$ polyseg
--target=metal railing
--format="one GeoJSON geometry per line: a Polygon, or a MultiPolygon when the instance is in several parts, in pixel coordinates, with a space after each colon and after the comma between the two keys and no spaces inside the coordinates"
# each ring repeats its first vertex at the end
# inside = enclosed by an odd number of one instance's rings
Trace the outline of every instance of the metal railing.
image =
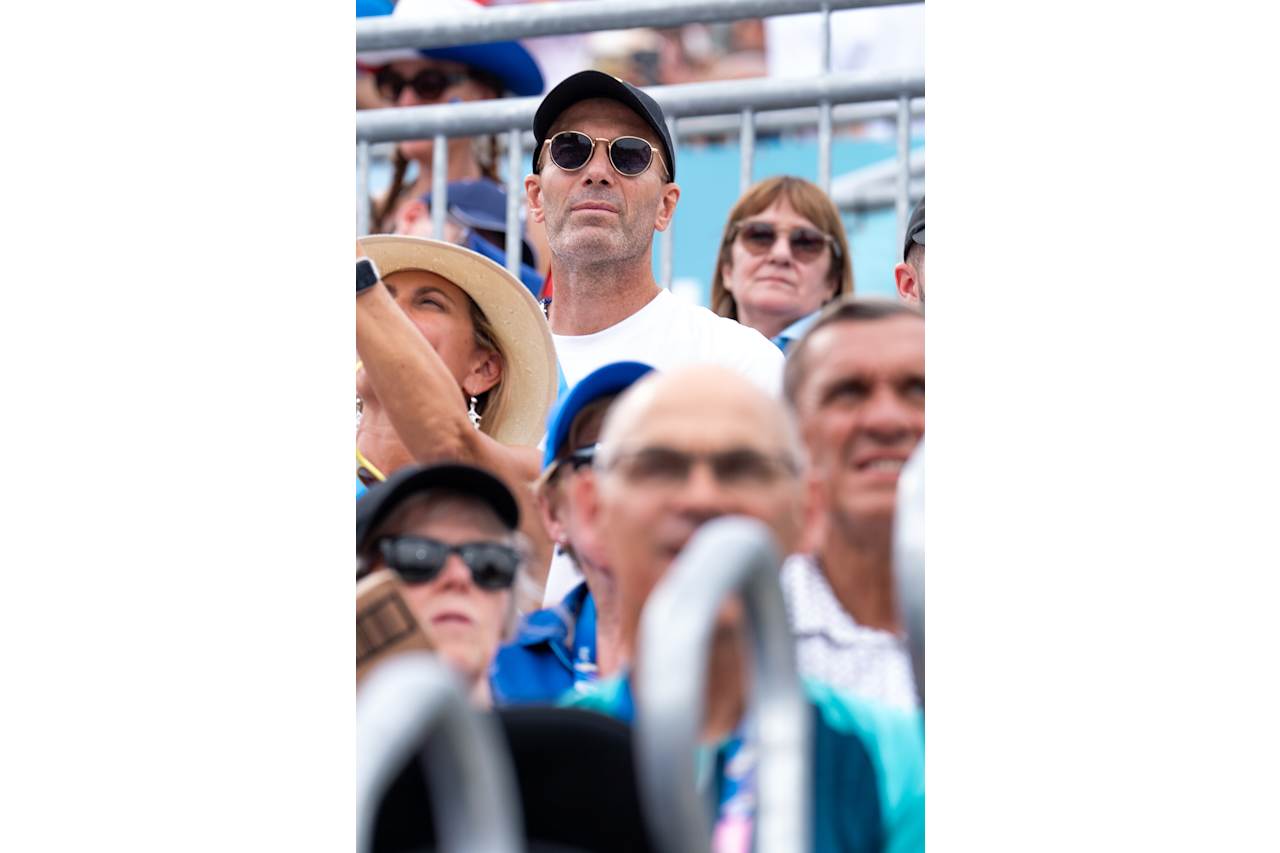
{"type": "Polygon", "coordinates": [[[796,670],[795,653],[778,579],[780,557],[769,530],[754,518],[730,517],[709,521],[695,534],[651,594],[642,614],[635,678],[635,737],[641,797],[651,830],[665,851],[707,850],[711,844],[706,800],[695,786],[696,755],[705,706],[707,664],[717,611],[730,594],[742,592],[752,641],[751,714],[755,720],[758,755],[755,849],[764,853],[801,853],[809,849],[812,757],[812,716],[796,670]]]}
{"type": "MultiPolygon", "coordinates": [[[[838,121],[851,121],[848,106],[890,101],[891,107],[874,109],[874,117],[892,117],[897,121],[899,176],[895,192],[899,240],[904,233],[911,192],[908,152],[911,117],[920,109],[911,101],[924,95],[924,73],[873,75],[830,74],[830,13],[837,10],[906,4],[920,0],[635,0],[622,5],[611,0],[584,0],[483,9],[452,19],[425,21],[370,17],[357,21],[357,51],[412,47],[432,47],[643,26],[668,27],[686,23],[709,22],[813,12],[823,13],[822,74],[807,80],[765,78],[649,87],[645,89],[664,108],[674,143],[699,132],[697,122],[724,115],[738,126],[741,161],[740,192],[752,183],[756,132],[798,125],[798,111],[784,118],[765,118],[760,114],[805,108],[804,119],[817,124],[818,186],[831,190],[831,155],[833,128],[838,121]],[[694,121],[694,130],[685,130],[683,120],[694,121]]],[[[507,150],[506,264],[509,271],[518,275],[523,158],[533,117],[541,97],[363,111],[357,114],[358,234],[368,234],[368,145],[378,142],[433,138],[432,233],[442,235],[447,204],[447,139],[478,134],[504,134],[507,150]]],[[[674,258],[674,227],[660,233],[660,282],[670,287],[674,258]]]]}
{"type": "Polygon", "coordinates": [[[916,689],[923,709],[925,698],[925,445],[923,438],[901,471],[896,500],[893,549],[895,590],[906,631],[916,689]]]}
{"type": "Polygon", "coordinates": [[[361,52],[402,48],[429,48],[556,35],[644,27],[668,28],[691,23],[706,23],[795,14],[918,3],[923,0],[629,0],[624,4],[614,0],[579,0],[575,2],[557,2],[478,9],[474,14],[430,21],[396,19],[388,16],[363,18],[356,21],[356,50],[361,52]]]}
{"type": "Polygon", "coordinates": [[[435,734],[427,764],[439,850],[454,853],[512,853],[522,852],[520,803],[506,746],[493,721],[480,716],[468,705],[457,677],[430,654],[409,651],[392,658],[371,672],[357,693],[357,850],[361,853],[372,851],[379,803],[411,756],[419,753],[429,735],[435,734]]]}

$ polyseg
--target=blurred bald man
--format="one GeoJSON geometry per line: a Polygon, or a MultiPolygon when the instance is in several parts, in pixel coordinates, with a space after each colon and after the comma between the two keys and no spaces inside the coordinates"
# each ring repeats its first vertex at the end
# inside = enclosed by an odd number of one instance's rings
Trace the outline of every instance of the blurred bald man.
{"type": "MultiPolygon", "coordinates": [[[[805,475],[804,450],[784,408],[739,374],[723,368],[704,366],[646,376],[620,397],[606,418],[595,458],[595,477],[582,483],[584,522],[593,527],[617,578],[623,657],[633,664],[641,613],[651,592],[694,533],[707,520],[735,513],[759,519],[772,531],[782,554],[802,549],[817,525],[815,489],[805,475]]],[[[804,685],[814,710],[812,848],[816,851],[923,850],[923,747],[919,716],[871,706],[818,683],[804,685]]],[[[751,839],[755,815],[755,748],[744,715],[748,697],[745,612],[736,599],[720,610],[709,652],[702,740],[716,752],[708,795],[717,801],[716,850],[751,839]]],[[[630,721],[634,712],[629,674],[598,683],[595,690],[570,702],[630,721]]]]}

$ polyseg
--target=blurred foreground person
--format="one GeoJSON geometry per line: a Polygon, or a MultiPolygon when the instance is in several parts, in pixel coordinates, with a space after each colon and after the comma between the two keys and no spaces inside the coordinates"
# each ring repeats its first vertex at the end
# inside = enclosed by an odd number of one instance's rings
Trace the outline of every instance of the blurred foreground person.
{"type": "Polygon", "coordinates": [[[784,381],[785,396],[794,411],[820,486],[826,518],[821,539],[813,556],[792,556],[783,567],[782,579],[802,674],[903,709],[917,706],[910,662],[894,593],[892,536],[898,478],[902,467],[923,436],[925,420],[924,320],[918,310],[901,302],[848,299],[828,307],[789,355],[784,381]]]}
{"type": "MultiPolygon", "coordinates": [[[[813,495],[803,474],[803,449],[783,408],[741,377],[722,368],[698,367],[644,378],[620,398],[607,417],[595,461],[596,477],[585,484],[585,516],[599,538],[618,581],[626,658],[633,659],[641,613],[651,591],[700,525],[715,517],[735,513],[759,519],[771,529],[783,554],[799,549],[815,521],[813,495]]],[[[923,745],[920,716],[880,708],[812,681],[804,686],[814,708],[812,849],[816,851],[915,851],[924,849],[923,745]]],[[[720,611],[709,651],[703,741],[716,750],[708,795],[717,805],[716,850],[749,850],[755,812],[756,768],[750,723],[744,721],[749,691],[745,615],[740,601],[731,601],[720,611]]],[[[570,703],[629,720],[635,715],[629,676],[603,682],[570,703]]]]}
{"type": "Polygon", "coordinates": [[[903,260],[893,268],[898,295],[905,301],[916,302],[923,306],[925,299],[925,200],[923,196],[918,204],[911,213],[904,240],[903,260]]]}
{"type": "Polygon", "coordinates": [[[547,593],[567,580],[572,586],[558,603],[524,617],[514,642],[499,651],[492,673],[492,688],[495,704],[556,702],[570,689],[584,687],[619,670],[621,647],[616,578],[603,554],[603,545],[582,518],[584,481],[594,476],[592,466],[603,419],[617,396],[653,368],[636,362],[617,362],[592,372],[560,401],[549,426],[543,472],[537,486],[537,503],[546,527],[558,547],[547,582],[547,593]]]}
{"type": "Polygon", "coordinates": [[[500,480],[482,469],[454,464],[404,469],[374,488],[357,504],[356,545],[358,578],[381,569],[391,569],[403,584],[403,598],[438,655],[459,674],[473,703],[483,708],[490,705],[488,669],[498,647],[515,621],[513,589],[526,555],[518,533],[519,512],[514,496],[500,480]]]}
{"type": "Polygon", "coordinates": [[[749,188],[730,211],[710,289],[713,311],[755,329],[784,351],[815,321],[819,308],[838,297],[852,293],[854,282],[850,253],[838,210],[821,188],[797,176],[775,176],[749,188]]]}
{"type": "MultiPolygon", "coordinates": [[[[554,396],[557,374],[549,333],[538,305],[522,284],[494,262],[456,245],[412,237],[381,235],[361,239],[357,244],[356,344],[361,361],[356,377],[360,414],[356,438],[357,494],[405,465],[455,461],[477,465],[504,479],[525,508],[523,529],[533,548],[531,574],[539,587],[550,558],[550,542],[533,507],[531,484],[539,474],[539,455],[534,446],[543,434],[546,413],[554,396]]],[[[530,608],[541,605],[539,595],[530,608]]]]}

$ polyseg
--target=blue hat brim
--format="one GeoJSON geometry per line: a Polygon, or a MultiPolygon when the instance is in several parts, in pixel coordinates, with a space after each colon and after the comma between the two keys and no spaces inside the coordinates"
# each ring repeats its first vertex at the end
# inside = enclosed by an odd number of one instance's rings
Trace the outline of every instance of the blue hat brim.
{"type": "Polygon", "coordinates": [[[586,376],[564,395],[553,408],[553,414],[550,420],[544,453],[543,470],[547,469],[556,458],[558,449],[567,440],[573,420],[584,407],[596,399],[623,391],[644,375],[654,370],[651,365],[630,361],[621,361],[604,365],[586,376]]]}
{"type": "Polygon", "coordinates": [[[418,52],[425,57],[461,63],[487,72],[500,79],[509,91],[518,96],[530,96],[542,94],[544,86],[544,80],[536,62],[530,53],[517,42],[508,41],[485,44],[468,45],[440,48],[423,49],[418,52]]]}

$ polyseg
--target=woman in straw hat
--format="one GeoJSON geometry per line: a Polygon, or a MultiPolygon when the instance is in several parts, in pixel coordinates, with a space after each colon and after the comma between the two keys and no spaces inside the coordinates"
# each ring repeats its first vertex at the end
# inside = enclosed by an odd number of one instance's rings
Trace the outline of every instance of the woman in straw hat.
{"type": "Polygon", "coordinates": [[[530,574],[541,585],[550,556],[550,543],[535,508],[529,486],[539,475],[540,456],[535,446],[545,432],[545,419],[557,389],[558,375],[552,340],[541,309],[525,287],[498,264],[455,244],[407,236],[375,235],[357,241],[357,383],[360,417],[356,435],[358,491],[411,463],[464,462],[492,470],[507,482],[521,503],[522,530],[536,548],[530,574]],[[372,273],[360,257],[373,261],[372,273]]]}

